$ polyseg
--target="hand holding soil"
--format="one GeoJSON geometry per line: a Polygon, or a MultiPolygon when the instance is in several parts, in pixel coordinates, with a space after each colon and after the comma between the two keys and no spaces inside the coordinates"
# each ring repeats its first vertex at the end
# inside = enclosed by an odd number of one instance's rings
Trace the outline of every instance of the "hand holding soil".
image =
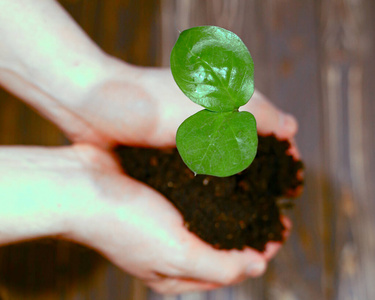
{"type": "MultiPolygon", "coordinates": [[[[170,70],[134,67],[107,55],[83,32],[55,1],[2,1],[0,13],[2,48],[0,55],[0,82],[3,87],[16,95],[58,126],[75,145],[69,147],[53,149],[37,147],[2,148],[0,152],[2,184],[0,191],[1,206],[0,213],[0,245],[51,235],[72,240],[94,248],[127,272],[139,277],[157,291],[167,293],[179,293],[184,291],[209,289],[238,282],[249,276],[258,276],[264,272],[268,260],[275,255],[281,243],[269,242],[264,253],[248,248],[241,250],[218,250],[188,231],[179,212],[165,197],[143,184],[125,175],[111,150],[117,145],[152,147],[174,147],[176,130],[184,119],[198,111],[196,104],[187,101],[174,82],[170,70]]],[[[256,91],[251,102],[243,107],[256,116],[259,134],[275,133],[276,137],[292,142],[291,153],[298,158],[298,152],[293,143],[293,138],[298,128],[295,119],[281,112],[256,91]]]]}
{"type": "MultiPolygon", "coordinates": [[[[84,142],[94,144],[103,148],[119,144],[134,146],[167,147],[175,147],[176,130],[183,120],[200,109],[197,105],[188,100],[181,92],[174,81],[169,69],[153,68],[143,68],[132,66],[108,56],[105,61],[105,72],[95,84],[83,93],[75,103],[62,103],[61,108],[67,116],[54,120],[74,142],[84,142]]],[[[256,90],[251,100],[241,109],[251,112],[257,119],[258,133],[262,135],[273,133],[280,139],[287,139],[292,142],[298,127],[294,117],[279,110],[260,93],[256,90]]],[[[293,147],[294,155],[298,156],[296,149],[293,147]]]]}
{"type": "MultiPolygon", "coordinates": [[[[203,242],[185,228],[181,215],[165,197],[144,185],[125,176],[120,170],[116,170],[116,174],[109,175],[105,182],[112,187],[102,187],[107,191],[116,192],[116,196],[110,198],[121,199],[108,217],[108,221],[99,222],[100,226],[94,238],[88,239],[85,243],[101,251],[111,260],[129,272],[145,280],[148,285],[163,293],[177,293],[189,290],[209,289],[241,281],[248,276],[258,276],[264,272],[268,260],[274,256],[282,244],[278,242],[269,242],[264,253],[247,248],[243,250],[220,251],[203,242]],[[196,265],[194,270],[190,269],[193,261],[200,261],[202,265],[196,265]],[[123,219],[113,218],[117,214],[123,214],[123,219]],[[127,228],[129,219],[133,222],[131,229],[127,228]],[[127,199],[131,199],[132,206],[128,207],[127,199]],[[138,197],[134,197],[133,192],[135,188],[138,197]],[[108,236],[109,232],[118,234],[108,236]],[[116,184],[114,178],[120,181],[116,184]],[[127,249],[125,256],[123,249],[127,249]]],[[[124,82],[112,80],[101,86],[106,88],[99,91],[94,99],[98,104],[104,95],[106,100],[119,106],[103,118],[103,114],[108,108],[97,109],[97,120],[109,118],[118,111],[124,112],[130,119],[136,116],[144,121],[142,131],[133,131],[131,126],[111,142],[131,145],[169,147],[174,145],[174,135],[179,124],[196,107],[188,101],[182,101],[179,105],[175,97],[181,97],[181,93],[175,88],[168,70],[148,69],[138,69],[138,82],[134,81],[129,94],[126,83],[128,77],[124,77],[124,82]],[[131,105],[132,101],[141,95],[145,96],[141,99],[146,106],[149,102],[155,113],[148,117],[131,105]],[[165,91],[165,98],[162,93],[151,94],[146,92],[157,86],[159,91],[165,91]],[[126,99],[132,94],[134,99],[126,99]],[[162,106],[166,109],[155,109],[162,106]],[[145,135],[139,134],[144,131],[145,135]]],[[[256,92],[251,102],[245,108],[249,110],[257,117],[259,133],[266,134],[275,133],[279,139],[287,139],[292,142],[298,127],[293,117],[284,114],[277,109],[260,94],[256,92]]],[[[121,128],[129,119],[114,118],[117,122],[107,123],[114,128],[121,128]]],[[[298,158],[298,152],[293,143],[290,152],[298,158]]],[[[283,219],[285,227],[290,228],[289,220],[283,219]]],[[[92,219],[89,224],[98,223],[92,219]]]]}
{"type": "MultiPolygon", "coordinates": [[[[158,292],[174,294],[192,290],[202,290],[211,289],[226,285],[237,283],[248,277],[260,276],[265,270],[268,260],[274,256],[280,247],[280,243],[269,242],[264,253],[247,248],[241,251],[236,250],[224,251],[215,249],[201,240],[185,228],[181,215],[171,203],[161,195],[143,184],[124,175],[112,158],[111,154],[86,145],[77,145],[75,150],[82,163],[86,166],[87,178],[91,178],[92,182],[94,199],[87,202],[88,209],[80,209],[79,216],[69,222],[72,230],[67,234],[67,238],[94,248],[124,270],[144,280],[147,284],[158,292]]],[[[288,221],[284,219],[284,224],[290,228],[288,221]]]]}
{"type": "MultiPolygon", "coordinates": [[[[174,146],[176,130],[181,121],[196,110],[196,106],[188,101],[180,101],[176,98],[183,97],[173,82],[169,70],[134,68],[117,61],[116,71],[104,81],[100,81],[91,91],[86,93],[88,99],[74,104],[63,103],[50,112],[45,106],[43,113],[51,118],[54,114],[61,116],[54,120],[76,143],[74,150],[83,166],[81,182],[86,184],[78,184],[66,171],[60,188],[66,190],[63,186],[75,187],[80,194],[85,189],[85,194],[73,203],[67,198],[61,197],[61,205],[71,207],[66,213],[66,225],[50,232],[50,225],[35,214],[41,227],[45,226],[46,231],[30,232],[20,237],[16,237],[11,241],[56,234],[96,249],[124,270],[144,280],[151,287],[160,292],[169,293],[178,293],[190,290],[204,290],[239,282],[249,276],[259,276],[264,272],[268,261],[276,254],[282,244],[272,242],[268,243],[265,253],[261,253],[251,249],[223,251],[215,249],[187,230],[181,215],[167,199],[157,192],[125,175],[111,153],[106,148],[116,144],[167,147],[174,146]],[[70,202],[73,206],[65,205],[64,201],[70,202]],[[150,92],[158,89],[158,93],[150,92]]],[[[263,133],[274,132],[278,137],[292,139],[297,129],[296,121],[279,111],[257,92],[247,107],[257,118],[259,131],[263,133]]],[[[44,154],[34,161],[43,160],[44,154]]],[[[24,227],[29,231],[34,227],[24,227]]],[[[57,194],[65,195],[56,189],[57,194]]]]}
{"type": "MultiPolygon", "coordinates": [[[[102,199],[109,200],[111,208],[107,214],[98,214],[77,224],[77,230],[84,230],[88,236],[84,238],[78,234],[76,240],[98,250],[116,264],[128,272],[144,279],[147,284],[160,292],[177,293],[189,290],[209,289],[241,281],[248,276],[259,276],[264,272],[268,260],[275,255],[282,244],[270,241],[264,254],[248,248],[244,250],[220,251],[203,242],[185,228],[181,214],[163,196],[146,186],[128,177],[117,167],[113,167],[97,172],[95,185],[103,192],[102,199]]],[[[132,68],[134,76],[127,74],[129,66],[120,64],[121,72],[106,82],[101,83],[90,95],[91,104],[79,111],[77,124],[89,124],[91,134],[74,136],[74,140],[96,143],[103,147],[117,143],[130,145],[167,147],[174,146],[176,128],[184,118],[193,112],[198,107],[189,101],[177,100],[182,95],[173,82],[169,70],[132,68]],[[155,88],[160,92],[150,94],[155,88]]],[[[294,118],[281,112],[265,99],[260,93],[256,92],[252,100],[245,108],[253,113],[257,119],[259,132],[263,134],[275,133],[277,137],[292,141],[298,127],[294,118]]],[[[95,165],[100,166],[100,156],[91,162],[91,169],[95,165]]],[[[102,152],[104,160],[112,160],[110,153],[102,152]]],[[[73,127],[76,122],[71,122],[63,126],[73,127]]],[[[298,156],[297,149],[293,147],[293,154],[298,156]]]]}

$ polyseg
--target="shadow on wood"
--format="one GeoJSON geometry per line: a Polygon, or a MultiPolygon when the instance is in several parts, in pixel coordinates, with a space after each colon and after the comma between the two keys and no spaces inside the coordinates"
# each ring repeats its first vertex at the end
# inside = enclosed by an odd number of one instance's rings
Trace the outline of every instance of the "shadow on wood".
{"type": "Polygon", "coordinates": [[[106,265],[106,260],[94,251],[82,246],[68,242],[49,239],[41,239],[43,240],[32,241],[19,244],[10,245],[1,248],[0,255],[0,285],[5,286],[10,290],[18,291],[22,290],[25,296],[29,293],[33,295],[46,292],[57,289],[62,286],[69,287],[69,289],[73,289],[84,282],[90,281],[90,278],[95,276],[96,273],[102,271],[102,267],[106,265]]]}

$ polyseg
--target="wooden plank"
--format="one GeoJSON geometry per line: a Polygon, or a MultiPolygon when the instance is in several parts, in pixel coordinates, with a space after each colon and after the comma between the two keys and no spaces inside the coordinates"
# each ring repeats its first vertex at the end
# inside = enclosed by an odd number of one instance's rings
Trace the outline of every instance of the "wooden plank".
{"type": "Polygon", "coordinates": [[[367,74],[374,74],[373,52],[375,44],[373,37],[373,19],[375,15],[374,5],[369,1],[348,1],[330,0],[321,3],[322,29],[321,48],[323,64],[322,72],[323,78],[322,93],[325,112],[325,170],[329,177],[332,184],[328,195],[332,204],[332,208],[335,213],[331,219],[331,227],[326,223],[330,235],[333,242],[330,246],[331,254],[327,254],[326,266],[327,270],[327,279],[331,284],[327,289],[327,296],[333,299],[373,299],[375,295],[375,289],[371,279],[375,274],[375,260],[374,256],[375,246],[372,230],[375,224],[374,216],[375,208],[372,179],[374,166],[372,150],[374,145],[373,133],[374,123],[371,116],[374,114],[373,97],[374,88],[372,83],[365,79],[367,74]]]}
{"type": "Polygon", "coordinates": [[[0,90],[0,115],[1,113],[0,122],[1,129],[0,136],[0,144],[7,145],[16,143],[17,139],[17,135],[19,134],[18,129],[18,123],[20,111],[18,101],[12,97],[3,90],[0,90]]]}
{"type": "Polygon", "coordinates": [[[264,92],[278,107],[296,116],[299,122],[299,132],[296,139],[306,166],[305,177],[305,189],[303,195],[299,198],[291,215],[294,226],[291,237],[275,260],[270,265],[270,269],[266,275],[267,287],[267,299],[325,299],[321,279],[324,273],[324,249],[322,243],[322,222],[324,215],[322,197],[322,158],[321,137],[319,90],[320,84],[318,74],[318,51],[317,47],[318,29],[316,25],[316,12],[315,1],[283,1],[277,2],[269,0],[264,2],[266,44],[262,50],[268,53],[267,62],[257,68],[265,69],[267,73],[263,75],[268,82],[264,92]]]}
{"type": "Polygon", "coordinates": [[[41,117],[27,106],[11,95],[4,90],[0,90],[0,124],[1,128],[0,137],[0,145],[23,144],[46,145],[48,146],[61,145],[64,140],[62,133],[58,128],[48,121],[41,117]]]}

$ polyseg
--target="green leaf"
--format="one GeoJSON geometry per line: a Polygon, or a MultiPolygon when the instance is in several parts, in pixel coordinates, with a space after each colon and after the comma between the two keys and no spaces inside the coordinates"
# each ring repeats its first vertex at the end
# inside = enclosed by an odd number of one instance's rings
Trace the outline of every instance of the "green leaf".
{"type": "Polygon", "coordinates": [[[247,112],[238,112],[238,108],[248,102],[254,91],[254,65],[250,54],[243,42],[233,33],[222,28],[211,26],[194,27],[182,32],[171,53],[171,68],[174,79],[182,91],[194,102],[206,108],[187,119],[179,127],[176,138],[176,144],[182,158],[188,167],[195,173],[211,175],[222,177],[234,175],[248,167],[255,157],[257,149],[257,134],[255,117],[247,112]]]}
{"type": "Polygon", "coordinates": [[[178,150],[184,162],[191,170],[197,174],[201,174],[212,175],[220,177],[231,176],[243,170],[249,166],[255,157],[257,149],[257,137],[256,122],[254,116],[248,112],[230,112],[218,113],[206,110],[202,110],[185,120],[180,126],[177,132],[176,142],[178,150]]]}
{"type": "Polygon", "coordinates": [[[237,109],[248,102],[254,91],[254,65],[250,54],[247,48],[238,36],[231,32],[222,28],[211,26],[203,26],[201,27],[196,27],[183,31],[180,35],[171,53],[171,68],[173,76],[177,84],[186,96],[196,103],[212,111],[220,112],[233,111],[237,109]]]}

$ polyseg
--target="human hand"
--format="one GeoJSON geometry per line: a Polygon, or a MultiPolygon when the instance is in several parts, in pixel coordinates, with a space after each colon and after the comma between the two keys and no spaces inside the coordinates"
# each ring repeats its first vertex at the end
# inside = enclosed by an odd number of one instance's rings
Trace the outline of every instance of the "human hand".
{"type": "Polygon", "coordinates": [[[52,148],[34,147],[0,147],[0,188],[0,245],[48,236],[54,236],[74,241],[96,249],[122,269],[142,279],[155,290],[164,293],[179,293],[190,290],[204,290],[238,282],[249,276],[258,276],[264,272],[268,260],[272,258],[280,247],[279,243],[268,243],[263,254],[249,248],[242,251],[234,250],[229,251],[217,250],[199,239],[185,228],[181,215],[164,197],[148,187],[126,176],[122,171],[110,152],[91,145],[77,144],[73,146],[52,148]]]}
{"type": "MultiPolygon", "coordinates": [[[[107,75],[99,81],[76,102],[64,105],[64,112],[70,112],[69,117],[57,121],[58,124],[74,142],[86,142],[104,147],[116,144],[136,145],[160,147],[175,146],[175,136],[178,126],[189,116],[198,111],[200,107],[189,100],[178,88],[172,77],[170,69],[150,68],[142,68],[128,65],[121,61],[109,58],[107,64],[107,75]]],[[[298,156],[293,140],[297,130],[297,121],[290,115],[286,114],[279,110],[262,95],[256,91],[253,98],[242,108],[253,113],[257,120],[258,132],[263,135],[274,133],[279,139],[287,139],[293,143],[292,151],[293,155],[298,156]]]]}
{"type": "MultiPolygon", "coordinates": [[[[158,292],[173,294],[194,290],[206,290],[240,282],[248,277],[260,276],[265,270],[267,263],[276,253],[282,244],[273,242],[268,243],[264,254],[248,248],[242,251],[236,250],[218,250],[207,244],[186,229],[180,214],[163,196],[144,185],[124,175],[109,152],[88,145],[76,145],[74,148],[84,167],[87,178],[91,178],[95,196],[91,199],[82,199],[77,208],[78,214],[68,222],[69,228],[67,238],[86,245],[97,250],[122,269],[144,280],[146,284],[158,292]]],[[[284,220],[285,225],[290,228],[288,221],[284,220]]]]}
{"type": "MultiPolygon", "coordinates": [[[[100,81],[77,102],[75,108],[67,106],[64,111],[71,111],[71,117],[60,120],[60,126],[74,142],[84,142],[94,144],[100,147],[108,148],[116,144],[157,147],[175,146],[175,137],[177,129],[182,122],[201,108],[188,99],[179,89],[173,79],[169,69],[151,68],[141,68],[128,65],[119,60],[111,59],[107,63],[107,76],[100,81]]],[[[291,146],[289,153],[299,160],[299,153],[293,138],[297,131],[297,123],[294,117],[279,110],[259,92],[255,91],[254,95],[242,109],[253,113],[257,121],[258,132],[262,135],[275,134],[277,138],[290,141],[291,146]]],[[[302,188],[300,187],[295,191],[290,191],[289,196],[295,196],[301,193],[302,188]]],[[[302,179],[302,171],[297,175],[302,179]]]]}
{"type": "MultiPolygon", "coordinates": [[[[8,1],[2,6],[0,18],[4,48],[0,56],[0,83],[56,124],[76,143],[89,143],[106,149],[116,144],[159,146],[174,146],[176,128],[186,117],[194,113],[199,107],[188,101],[175,85],[169,70],[147,69],[132,67],[105,55],[85,35],[59,7],[55,1],[8,1]],[[22,38],[14,39],[14,31],[22,38]]],[[[31,184],[29,188],[32,198],[39,204],[33,207],[33,215],[29,211],[18,219],[0,218],[10,223],[10,234],[0,235],[0,239],[6,243],[16,241],[13,229],[20,225],[11,222],[22,220],[25,233],[19,235],[19,239],[54,233],[95,248],[125,270],[143,279],[157,291],[174,293],[190,290],[207,289],[240,281],[249,275],[256,276],[264,271],[266,263],[277,251],[281,244],[269,243],[265,253],[260,254],[250,249],[242,251],[217,251],[198,239],[184,228],[181,217],[169,202],[156,192],[122,174],[116,163],[108,152],[95,147],[76,144],[74,151],[84,163],[81,167],[71,169],[64,162],[71,162],[71,150],[63,151],[66,156],[54,173],[55,156],[48,163],[48,167],[41,171],[40,190],[31,184]],[[52,198],[44,192],[46,180],[57,196],[52,198]],[[50,209],[54,211],[52,216],[46,212],[46,204],[52,201],[50,209]],[[37,192],[42,192],[42,197],[37,197],[37,192]],[[259,266],[251,271],[250,266],[259,266]],[[49,227],[50,222],[58,225],[49,227]]],[[[283,118],[281,113],[260,96],[258,101],[255,96],[245,107],[257,117],[259,133],[274,132],[278,137],[292,140],[296,130],[296,122],[291,118],[283,118]]],[[[38,159],[26,160],[26,168],[20,172],[29,182],[34,182],[38,159]]],[[[17,204],[5,208],[21,213],[17,204]]],[[[30,199],[30,193],[26,193],[27,197],[20,197],[20,202],[30,199]]],[[[13,186],[12,194],[18,190],[13,186]]]]}

